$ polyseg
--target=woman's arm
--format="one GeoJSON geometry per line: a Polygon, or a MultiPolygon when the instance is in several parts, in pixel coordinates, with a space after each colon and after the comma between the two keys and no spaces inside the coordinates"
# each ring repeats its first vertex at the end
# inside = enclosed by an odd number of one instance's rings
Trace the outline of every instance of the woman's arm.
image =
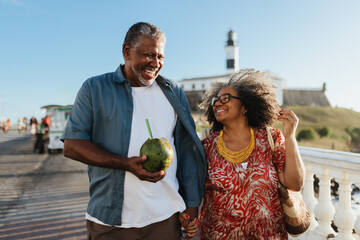
{"type": "Polygon", "coordinates": [[[278,172],[280,182],[286,187],[291,190],[298,191],[302,188],[304,184],[306,171],[305,172],[305,167],[300,154],[296,138],[296,129],[299,121],[296,115],[291,111],[281,109],[278,120],[283,122],[283,132],[285,139],[285,167],[283,173],[278,172]]]}

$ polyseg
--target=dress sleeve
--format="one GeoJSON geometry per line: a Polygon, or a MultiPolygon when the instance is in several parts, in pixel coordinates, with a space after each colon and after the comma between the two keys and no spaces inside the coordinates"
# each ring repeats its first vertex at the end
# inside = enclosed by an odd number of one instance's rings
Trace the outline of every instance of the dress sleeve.
{"type": "Polygon", "coordinates": [[[284,172],[285,164],[285,139],[281,131],[277,129],[272,129],[272,135],[274,142],[274,151],[272,159],[275,166],[278,172],[284,172]]]}

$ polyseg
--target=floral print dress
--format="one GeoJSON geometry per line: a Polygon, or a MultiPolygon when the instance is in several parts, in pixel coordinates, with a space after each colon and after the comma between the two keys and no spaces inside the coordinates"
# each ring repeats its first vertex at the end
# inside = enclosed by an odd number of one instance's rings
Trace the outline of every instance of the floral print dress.
{"type": "Polygon", "coordinates": [[[215,132],[202,141],[206,154],[208,166],[208,174],[205,189],[205,194],[203,203],[200,214],[200,227],[202,240],[229,240],[288,239],[281,206],[277,191],[278,176],[276,170],[283,173],[285,162],[285,140],[280,130],[275,129],[271,129],[271,133],[274,140],[275,148],[273,153],[269,144],[266,129],[254,129],[255,142],[255,146],[253,151],[248,159],[247,163],[241,164],[234,164],[224,159],[217,151],[217,143],[219,136],[219,132],[215,132]]]}

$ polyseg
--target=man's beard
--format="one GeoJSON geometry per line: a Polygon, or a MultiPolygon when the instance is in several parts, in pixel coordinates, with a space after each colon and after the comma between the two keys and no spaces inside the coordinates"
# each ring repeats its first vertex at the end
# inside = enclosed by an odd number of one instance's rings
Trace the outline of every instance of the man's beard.
{"type": "Polygon", "coordinates": [[[156,76],[151,80],[146,80],[142,77],[141,72],[137,72],[139,73],[136,73],[136,75],[139,81],[142,85],[147,86],[151,85],[156,78],[156,76]]]}

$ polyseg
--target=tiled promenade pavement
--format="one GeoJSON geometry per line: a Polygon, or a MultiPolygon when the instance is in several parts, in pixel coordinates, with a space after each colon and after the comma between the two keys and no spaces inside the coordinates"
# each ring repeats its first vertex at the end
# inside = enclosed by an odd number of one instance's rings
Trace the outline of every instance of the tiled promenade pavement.
{"type": "Polygon", "coordinates": [[[82,239],[86,239],[86,230],[84,216],[88,198],[88,178],[86,172],[86,166],[82,164],[64,157],[61,153],[55,154],[36,154],[32,152],[33,148],[33,143],[30,137],[23,137],[15,140],[7,141],[0,141],[0,239],[82,239]]]}
{"type": "Polygon", "coordinates": [[[17,131],[12,130],[7,133],[2,133],[4,132],[0,131],[0,143],[9,141],[21,138],[25,137],[24,136],[17,133],[17,131]]]}

